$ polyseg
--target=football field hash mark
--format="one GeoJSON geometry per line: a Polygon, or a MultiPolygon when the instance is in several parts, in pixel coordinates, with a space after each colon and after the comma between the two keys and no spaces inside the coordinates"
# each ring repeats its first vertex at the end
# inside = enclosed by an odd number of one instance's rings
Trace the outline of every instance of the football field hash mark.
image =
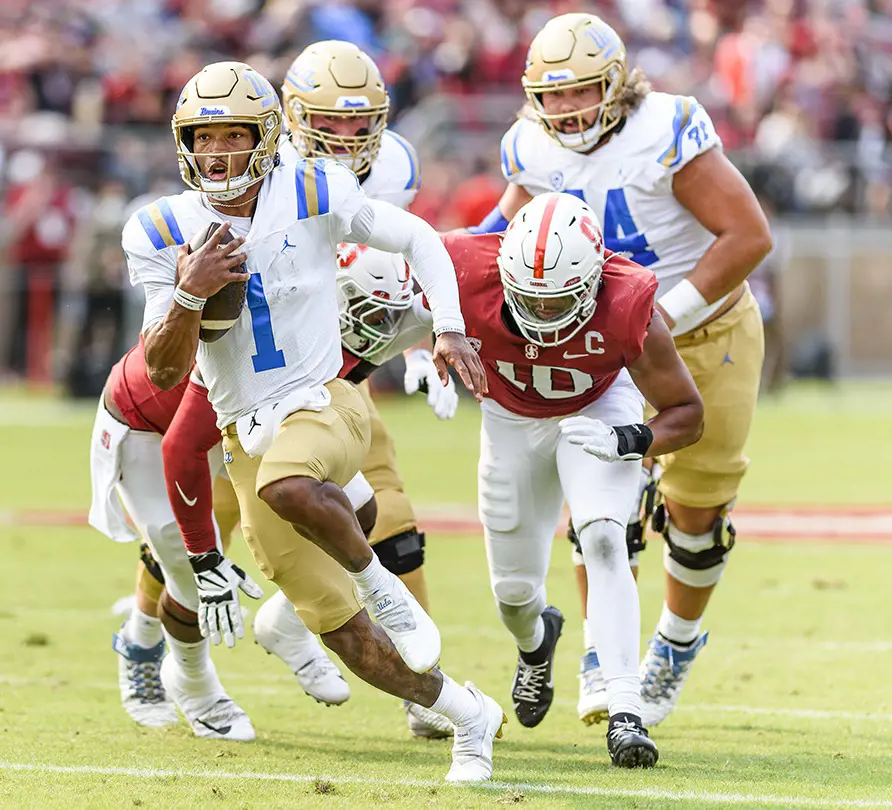
{"type": "Polygon", "coordinates": [[[386,779],[344,776],[336,777],[302,774],[200,770],[107,767],[86,765],[70,766],[36,763],[19,763],[0,760],[0,771],[19,772],[115,776],[140,779],[183,778],[226,780],[244,780],[322,784],[333,786],[351,784],[467,790],[481,789],[490,791],[624,798],[650,799],[664,801],[740,805],[804,807],[862,808],[892,808],[892,801],[880,799],[825,799],[782,795],[680,791],[652,789],[622,789],[518,783],[490,782],[467,787],[453,786],[440,780],[424,779],[386,779]]]}

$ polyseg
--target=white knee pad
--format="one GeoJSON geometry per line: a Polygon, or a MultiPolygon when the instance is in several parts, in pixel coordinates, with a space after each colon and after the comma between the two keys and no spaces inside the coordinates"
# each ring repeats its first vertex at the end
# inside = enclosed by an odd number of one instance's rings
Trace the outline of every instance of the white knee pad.
{"type": "Polygon", "coordinates": [[[665,570],[676,580],[691,587],[702,588],[713,586],[719,582],[726,566],[729,553],[734,544],[734,530],[727,515],[718,517],[715,527],[712,531],[697,535],[689,534],[680,530],[668,519],[663,533],[665,542],[663,558],[665,570]]]}
{"type": "Polygon", "coordinates": [[[621,524],[611,519],[604,519],[591,522],[577,532],[586,566],[599,566],[609,570],[614,570],[619,565],[627,566],[629,561],[625,527],[621,524]]]}

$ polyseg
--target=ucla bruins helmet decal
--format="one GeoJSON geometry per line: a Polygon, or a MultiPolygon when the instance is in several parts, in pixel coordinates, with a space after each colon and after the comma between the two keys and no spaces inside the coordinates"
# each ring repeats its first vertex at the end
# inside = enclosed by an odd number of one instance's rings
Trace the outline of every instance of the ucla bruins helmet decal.
{"type": "Polygon", "coordinates": [[[389,97],[379,70],[371,58],[352,43],[337,41],[322,41],[308,46],[292,63],[282,88],[282,97],[293,143],[301,154],[308,157],[325,157],[337,159],[359,175],[367,171],[379,152],[389,109],[389,97]],[[355,135],[340,135],[312,125],[312,116],[341,117],[368,117],[368,124],[355,135]]]}
{"type": "Polygon", "coordinates": [[[530,47],[522,83],[534,114],[548,133],[566,147],[580,151],[587,151],[622,121],[622,114],[617,101],[628,79],[626,49],[622,41],[612,28],[594,14],[571,13],[552,18],[535,37],[530,47]],[[563,133],[554,125],[568,115],[546,113],[541,97],[544,92],[570,90],[590,86],[600,86],[601,97],[598,103],[573,113],[579,125],[576,133],[563,133]],[[587,121],[594,114],[594,122],[587,121]]]}
{"type": "Polygon", "coordinates": [[[217,201],[231,200],[243,194],[246,188],[267,175],[277,165],[277,147],[282,125],[281,107],[277,94],[270,82],[246,64],[237,62],[221,62],[208,65],[187,82],[179,98],[172,122],[181,176],[189,187],[204,192],[217,201]],[[228,167],[226,180],[211,181],[200,173],[194,149],[194,129],[198,126],[218,123],[245,124],[256,130],[257,141],[251,149],[242,152],[220,153],[220,158],[225,159],[228,167]],[[232,177],[231,164],[233,156],[249,154],[247,170],[237,177],[232,177]]]}

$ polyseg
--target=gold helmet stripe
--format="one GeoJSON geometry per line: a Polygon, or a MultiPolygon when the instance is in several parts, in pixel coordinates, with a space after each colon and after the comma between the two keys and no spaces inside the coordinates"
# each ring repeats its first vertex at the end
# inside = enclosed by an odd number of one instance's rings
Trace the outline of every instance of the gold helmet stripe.
{"type": "Polygon", "coordinates": [[[690,124],[697,106],[690,97],[676,99],[676,112],[673,122],[674,141],[658,160],[660,164],[668,168],[675,166],[681,159],[681,139],[690,124]]]}
{"type": "Polygon", "coordinates": [[[167,200],[162,198],[155,203],[149,205],[139,211],[137,215],[139,220],[153,245],[157,250],[176,245],[182,245],[185,241],[167,200]]]}
{"type": "Polygon", "coordinates": [[[313,159],[306,159],[297,164],[295,175],[298,209],[298,220],[321,215],[329,213],[329,193],[324,161],[313,159]]]}

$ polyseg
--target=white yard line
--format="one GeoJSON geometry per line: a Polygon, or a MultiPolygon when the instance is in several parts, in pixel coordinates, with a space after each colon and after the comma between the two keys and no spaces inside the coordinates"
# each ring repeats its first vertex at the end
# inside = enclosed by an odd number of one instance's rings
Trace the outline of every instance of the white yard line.
{"type": "MultiPolygon", "coordinates": [[[[623,789],[519,783],[490,782],[476,785],[478,789],[561,795],[595,796],[609,798],[629,798],[736,805],[751,804],[762,806],[881,808],[892,808],[892,801],[880,799],[824,799],[807,797],[738,793],[714,793],[687,791],[670,791],[655,789],[623,789]]],[[[76,766],[0,761],[0,770],[49,774],[117,776],[141,779],[176,778],[297,783],[330,782],[334,784],[349,784],[433,788],[447,788],[451,786],[441,780],[423,779],[380,778],[353,776],[329,776],[302,774],[200,770],[122,768],[86,765],[76,766]]]]}

